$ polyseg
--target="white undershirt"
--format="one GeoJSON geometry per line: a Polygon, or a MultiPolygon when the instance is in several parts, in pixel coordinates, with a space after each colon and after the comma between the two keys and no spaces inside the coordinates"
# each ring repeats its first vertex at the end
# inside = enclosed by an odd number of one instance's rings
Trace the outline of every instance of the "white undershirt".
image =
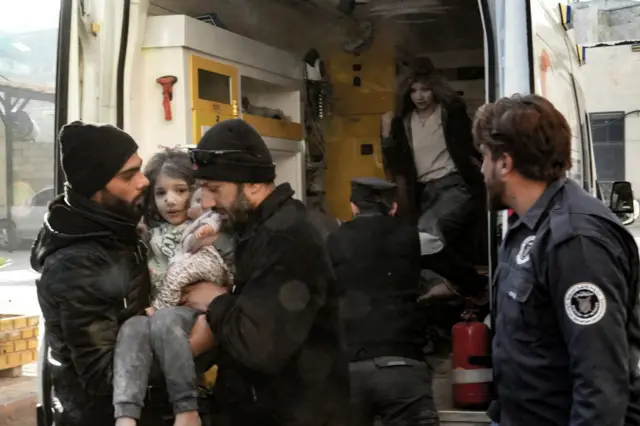
{"type": "Polygon", "coordinates": [[[456,170],[455,165],[447,149],[443,126],[442,125],[442,116],[441,107],[439,105],[426,120],[422,120],[419,116],[417,112],[414,111],[411,117],[411,123],[412,143],[416,168],[419,181],[425,182],[437,179],[445,176],[456,170]]]}

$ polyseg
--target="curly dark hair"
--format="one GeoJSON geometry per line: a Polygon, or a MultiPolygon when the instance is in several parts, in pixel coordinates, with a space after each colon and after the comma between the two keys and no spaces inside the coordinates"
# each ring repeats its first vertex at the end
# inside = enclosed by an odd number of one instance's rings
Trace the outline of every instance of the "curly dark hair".
{"type": "Polygon", "coordinates": [[[566,172],[572,167],[571,152],[571,129],[566,119],[549,100],[534,94],[515,96],[502,98],[495,103],[485,104],[477,110],[473,124],[473,136],[477,146],[486,148],[491,154],[493,161],[507,153],[513,160],[513,167],[521,175],[532,180],[549,183],[566,176],[566,172]]]}
{"type": "Polygon", "coordinates": [[[400,118],[404,118],[414,111],[415,106],[411,98],[411,90],[414,83],[423,83],[432,91],[435,102],[440,105],[446,110],[449,105],[462,99],[455,90],[438,71],[433,71],[420,69],[416,69],[409,73],[402,75],[398,82],[397,92],[395,103],[394,115],[400,118]]]}
{"type": "Polygon", "coordinates": [[[144,168],[144,173],[150,183],[144,195],[143,201],[144,217],[145,224],[153,226],[163,221],[157,210],[154,194],[156,181],[160,175],[162,173],[171,178],[184,180],[190,188],[193,188],[195,182],[193,168],[189,155],[185,152],[177,149],[166,149],[155,154],[144,168]]]}

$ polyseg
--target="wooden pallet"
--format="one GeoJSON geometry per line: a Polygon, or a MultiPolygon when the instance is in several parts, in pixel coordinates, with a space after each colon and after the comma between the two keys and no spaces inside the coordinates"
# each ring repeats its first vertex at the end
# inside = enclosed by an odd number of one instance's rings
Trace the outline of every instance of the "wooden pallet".
{"type": "Polygon", "coordinates": [[[5,314],[0,314],[0,377],[15,377],[21,374],[22,366],[35,362],[37,357],[38,347],[39,321],[39,316],[32,316],[5,314]]]}

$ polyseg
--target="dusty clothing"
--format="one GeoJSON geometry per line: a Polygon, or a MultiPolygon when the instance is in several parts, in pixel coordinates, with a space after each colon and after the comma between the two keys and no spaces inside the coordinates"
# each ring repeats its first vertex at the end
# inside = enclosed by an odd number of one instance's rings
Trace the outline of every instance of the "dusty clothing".
{"type": "MultiPolygon", "coordinates": [[[[198,410],[198,400],[196,366],[189,343],[189,333],[200,311],[185,307],[178,307],[159,310],[152,317],[138,316],[129,319],[119,331],[114,360],[113,397],[116,418],[123,417],[139,419],[148,393],[150,378],[154,376],[154,359],[165,378],[169,400],[173,407],[174,414],[198,410]]],[[[205,372],[202,367],[199,372],[205,372]]]]}
{"type": "MultiPolygon", "coordinates": [[[[187,248],[194,243],[196,231],[202,226],[206,225],[212,227],[214,234],[220,230],[220,216],[212,212],[207,212],[193,222],[186,222],[178,226],[165,223],[152,228],[149,244],[150,253],[149,260],[149,268],[154,290],[152,307],[163,308],[176,306],[179,301],[184,287],[200,281],[209,281],[227,287],[232,281],[232,275],[229,265],[214,246],[206,246],[194,253],[188,253],[187,248]]],[[[224,250],[227,255],[230,250],[224,250]]]]}
{"type": "Polygon", "coordinates": [[[181,252],[181,243],[184,232],[189,223],[185,223],[176,226],[165,222],[151,228],[149,232],[149,239],[148,244],[149,248],[148,257],[148,264],[154,298],[160,286],[169,266],[169,261],[179,252],[181,252]]]}
{"type": "MultiPolygon", "coordinates": [[[[53,201],[31,253],[31,266],[42,274],[36,285],[39,302],[46,324],[47,332],[46,336],[53,360],[49,363],[55,394],[61,405],[56,405],[55,421],[57,425],[85,426],[89,424],[94,426],[113,425],[112,388],[114,351],[119,330],[126,320],[142,312],[149,304],[150,285],[145,252],[138,239],[135,223],[103,210],[97,205],[67,189],[66,197],[60,196],[53,201]]],[[[160,424],[158,407],[149,406],[150,410],[143,412],[142,421],[160,424]]]]}
{"type": "Polygon", "coordinates": [[[156,279],[152,306],[158,310],[149,318],[134,318],[126,322],[117,343],[115,358],[114,403],[116,417],[127,417],[138,419],[142,409],[154,355],[166,378],[168,395],[175,414],[198,409],[197,373],[203,373],[203,369],[197,371],[189,342],[189,334],[198,314],[195,310],[184,307],[177,307],[184,287],[200,281],[208,281],[228,287],[233,282],[230,269],[216,249],[208,245],[193,253],[187,253],[186,246],[201,226],[208,225],[215,234],[220,228],[219,216],[209,211],[193,222],[175,226],[166,223],[151,229],[151,250],[153,254],[149,267],[156,279]]]}
{"type": "Polygon", "coordinates": [[[346,417],[349,395],[348,371],[343,330],[339,312],[340,295],[321,236],[308,219],[304,205],[291,197],[294,193],[289,184],[282,184],[252,213],[248,223],[241,232],[236,257],[236,275],[232,293],[217,297],[209,306],[207,318],[218,345],[217,363],[220,369],[214,392],[215,424],[238,426],[321,426],[340,426],[348,424],[346,417]]]}
{"type": "Polygon", "coordinates": [[[206,246],[194,253],[183,254],[178,256],[171,261],[161,285],[158,289],[153,302],[152,307],[159,308],[175,307],[179,303],[183,288],[191,284],[203,281],[208,281],[227,287],[231,285],[232,281],[232,276],[231,272],[218,252],[213,246],[206,246]]]}
{"type": "Polygon", "coordinates": [[[426,182],[443,177],[455,171],[456,167],[447,149],[445,136],[442,121],[442,116],[441,107],[438,105],[431,115],[423,122],[420,118],[417,112],[414,111],[408,123],[412,137],[411,141],[414,154],[414,158],[418,180],[421,182],[426,182]]]}

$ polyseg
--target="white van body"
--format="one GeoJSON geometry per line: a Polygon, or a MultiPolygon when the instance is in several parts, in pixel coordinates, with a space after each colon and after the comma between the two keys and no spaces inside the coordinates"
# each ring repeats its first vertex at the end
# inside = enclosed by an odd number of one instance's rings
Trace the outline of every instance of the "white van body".
{"type": "MultiPolygon", "coordinates": [[[[67,91],[61,95],[65,102],[56,106],[62,109],[67,123],[80,118],[85,121],[118,124],[133,135],[140,145],[143,157],[148,158],[159,146],[198,143],[188,136],[193,127],[188,98],[183,95],[176,95],[172,102],[174,117],[170,125],[163,121],[159,113],[161,95],[155,82],[154,65],[172,74],[189,75],[182,62],[166,63],[172,51],[189,45],[201,52],[208,50],[205,38],[211,29],[204,23],[180,16],[156,17],[148,15],[151,5],[149,0],[116,1],[112,0],[64,0],[62,14],[67,26],[60,28],[69,41],[67,55],[61,55],[67,63],[60,64],[67,91]],[[128,22],[123,32],[123,22],[128,22]]],[[[487,102],[516,93],[537,93],[549,98],[568,119],[573,131],[573,167],[570,175],[595,196],[597,192],[595,166],[580,71],[580,50],[572,39],[571,30],[565,30],[559,1],[550,0],[478,0],[484,35],[484,98],[487,102]],[[551,65],[543,67],[543,57],[547,57],[551,65]]],[[[301,78],[302,63],[274,48],[269,61],[254,42],[247,42],[245,46],[257,46],[246,51],[228,51],[227,56],[231,61],[275,80],[284,82],[301,78]],[[270,63],[266,70],[252,62],[257,58],[270,63]]],[[[304,200],[305,170],[305,141],[291,145],[274,139],[268,141],[278,167],[280,179],[292,182],[300,197],[304,200]]],[[[442,410],[442,425],[472,426],[489,424],[484,413],[455,410],[442,410]]],[[[506,226],[505,214],[498,217],[489,217],[490,227],[506,226]]],[[[195,1],[163,1],[179,12],[182,3],[199,3],[195,1]]],[[[38,361],[40,374],[46,359],[46,348],[43,344],[38,361]]],[[[40,379],[37,393],[42,404],[47,394],[40,379]]],[[[491,237],[491,253],[495,255],[500,236],[491,237]]]]}

